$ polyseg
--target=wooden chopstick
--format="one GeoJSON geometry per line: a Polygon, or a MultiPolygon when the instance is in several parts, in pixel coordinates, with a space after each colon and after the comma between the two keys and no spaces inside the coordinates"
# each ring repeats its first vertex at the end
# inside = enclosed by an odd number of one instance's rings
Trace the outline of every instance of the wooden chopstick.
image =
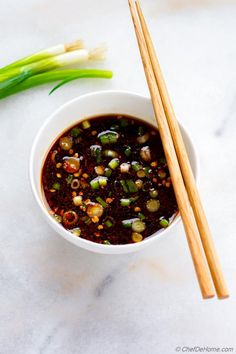
{"type": "Polygon", "coordinates": [[[198,280],[203,299],[214,297],[214,290],[212,285],[210,276],[203,252],[198,235],[196,224],[185,187],[171,135],[158,89],[150,60],[145,42],[133,2],[132,0],[128,0],[139,47],[145,73],[151,96],[153,107],[159,130],[171,178],[177,202],[184,226],[190,251],[198,280]]]}
{"type": "Polygon", "coordinates": [[[226,284],[220,264],[213,241],[213,240],[199,194],[191,167],[188,156],[178,123],[175,115],[164,79],[155,51],[148,28],[138,1],[136,1],[136,6],[143,34],[149,54],[153,70],[165,113],[168,123],[174,144],[184,181],[194,214],[200,236],[214,284],[218,298],[223,299],[229,296],[228,290],[226,284]]]}

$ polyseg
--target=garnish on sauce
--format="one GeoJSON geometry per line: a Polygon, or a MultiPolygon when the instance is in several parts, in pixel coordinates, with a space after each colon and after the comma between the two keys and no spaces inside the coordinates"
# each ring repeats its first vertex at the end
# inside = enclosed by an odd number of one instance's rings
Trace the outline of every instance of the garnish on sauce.
{"type": "Polygon", "coordinates": [[[50,213],[54,219],[75,236],[106,245],[133,243],[140,242],[161,228],[167,228],[172,218],[178,210],[158,130],[138,119],[131,117],[110,115],[85,120],[69,129],[59,137],[49,151],[44,164],[42,174],[42,188],[50,213]]]}

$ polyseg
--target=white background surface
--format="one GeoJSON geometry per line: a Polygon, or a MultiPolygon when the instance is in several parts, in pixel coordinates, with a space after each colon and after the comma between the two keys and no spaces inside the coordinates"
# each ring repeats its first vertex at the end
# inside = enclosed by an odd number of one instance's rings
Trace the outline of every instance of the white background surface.
{"type": "Polygon", "coordinates": [[[126,0],[90,0],[84,1],[60,0],[56,2],[43,0],[1,1],[0,24],[1,65],[40,49],[82,37],[90,47],[104,41],[109,45],[108,59],[102,66],[114,70],[114,78],[110,81],[94,80],[78,81],[67,85],[48,97],[51,86],[42,87],[0,101],[0,152],[0,190],[0,352],[4,354],[68,354],[72,353],[93,354],[139,354],[174,353],[176,347],[234,347],[236,352],[235,329],[236,325],[235,280],[236,219],[235,214],[236,164],[235,160],[236,146],[235,140],[236,126],[235,117],[236,73],[235,69],[236,55],[235,39],[236,29],[236,1],[178,0],[163,1],[143,0],[143,9],[147,18],[179,120],[187,127],[197,147],[201,165],[200,189],[231,295],[230,299],[222,301],[202,301],[199,291],[182,227],[178,227],[175,233],[140,253],[123,256],[111,256],[95,255],[76,248],[55,234],[43,221],[31,194],[28,178],[28,158],[34,137],[46,117],[62,104],[76,96],[91,91],[109,89],[122,89],[148,94],[126,0]]]}

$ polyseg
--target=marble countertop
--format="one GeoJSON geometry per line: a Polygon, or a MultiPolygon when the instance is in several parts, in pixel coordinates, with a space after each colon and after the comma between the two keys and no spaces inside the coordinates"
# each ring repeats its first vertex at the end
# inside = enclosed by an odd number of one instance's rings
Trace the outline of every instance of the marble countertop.
{"type": "Polygon", "coordinates": [[[199,186],[231,295],[228,300],[220,301],[214,300],[202,301],[182,226],[178,226],[173,234],[139,253],[119,256],[96,255],[77,248],[59,237],[42,219],[32,195],[28,179],[28,159],[33,140],[38,130],[47,117],[62,104],[76,96],[97,90],[124,89],[148,95],[147,89],[126,0],[88,0],[30,1],[2,0],[0,17],[1,65],[39,49],[83,37],[90,47],[104,41],[109,44],[108,60],[102,66],[114,70],[114,77],[111,81],[95,80],[83,80],[69,84],[48,97],[50,85],[32,90],[1,101],[0,120],[1,139],[0,184],[1,188],[0,213],[0,354],[68,354],[72,353],[89,354],[154,354],[159,353],[168,354],[194,347],[236,347],[235,329],[236,325],[236,308],[235,295],[236,285],[235,238],[236,222],[235,212],[236,168],[235,156],[236,150],[236,100],[236,49],[235,44],[236,22],[236,1],[195,0],[143,1],[143,8],[153,36],[176,112],[179,119],[188,130],[198,150],[200,161],[200,172],[199,186]]]}

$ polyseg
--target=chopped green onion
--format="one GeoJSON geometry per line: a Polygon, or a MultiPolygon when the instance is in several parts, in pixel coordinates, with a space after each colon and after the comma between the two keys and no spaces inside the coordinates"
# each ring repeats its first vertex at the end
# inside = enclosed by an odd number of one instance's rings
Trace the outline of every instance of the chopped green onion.
{"type": "Polygon", "coordinates": [[[103,153],[103,155],[107,157],[111,157],[115,158],[118,157],[118,153],[116,151],[107,149],[108,150],[104,150],[103,153]]]}
{"type": "Polygon", "coordinates": [[[109,168],[105,168],[104,174],[106,177],[110,177],[112,173],[112,170],[109,168]]]}
{"type": "Polygon", "coordinates": [[[128,199],[123,198],[119,200],[121,201],[120,202],[121,206],[129,206],[131,202],[131,200],[127,198],[128,199]]]}
{"type": "Polygon", "coordinates": [[[71,131],[70,133],[72,137],[76,137],[75,138],[79,136],[81,133],[82,132],[80,128],[76,127],[74,127],[71,131]]]}
{"type": "Polygon", "coordinates": [[[102,147],[99,145],[91,145],[90,147],[91,155],[95,157],[96,157],[97,164],[98,163],[102,162],[102,147]]]}
{"type": "Polygon", "coordinates": [[[55,182],[52,187],[54,189],[58,191],[60,190],[60,183],[56,182],[55,182]]]}
{"type": "Polygon", "coordinates": [[[107,184],[107,177],[99,176],[99,182],[100,186],[106,186],[107,184]]]}
{"type": "Polygon", "coordinates": [[[135,220],[132,224],[132,230],[136,232],[140,233],[144,231],[146,227],[145,223],[139,219],[137,220],[135,220]]]}
{"type": "Polygon", "coordinates": [[[133,161],[131,164],[132,167],[135,172],[136,170],[136,172],[140,170],[142,167],[137,161],[133,161]]]}
{"type": "Polygon", "coordinates": [[[119,165],[119,159],[117,158],[115,158],[111,160],[108,165],[111,169],[115,170],[119,165]]]}
{"type": "Polygon", "coordinates": [[[165,228],[169,226],[169,221],[166,219],[161,219],[159,223],[163,228],[165,228]]]}
{"type": "Polygon", "coordinates": [[[91,184],[92,189],[99,189],[100,186],[98,178],[96,178],[90,181],[90,186],[91,184]]]}
{"type": "Polygon", "coordinates": [[[122,226],[126,228],[131,228],[133,223],[138,220],[140,219],[134,218],[132,219],[130,219],[122,220],[122,226]]]}
{"type": "Polygon", "coordinates": [[[132,234],[132,241],[136,243],[139,242],[141,242],[143,239],[143,237],[140,233],[134,232],[132,234]]]}
{"type": "Polygon", "coordinates": [[[125,180],[120,180],[120,183],[124,191],[124,192],[128,193],[129,190],[128,189],[126,185],[126,184],[125,180]]]}
{"type": "Polygon", "coordinates": [[[137,195],[136,197],[126,198],[124,198],[120,199],[120,204],[123,206],[129,206],[131,202],[132,203],[134,202],[139,198],[137,195]]]}
{"type": "Polygon", "coordinates": [[[156,212],[160,207],[160,201],[156,199],[152,199],[148,200],[146,204],[146,208],[147,208],[149,212],[156,212]]]}
{"type": "Polygon", "coordinates": [[[131,180],[120,180],[120,184],[122,185],[124,192],[129,193],[135,193],[139,190],[138,189],[135,183],[131,180]]]}
{"type": "Polygon", "coordinates": [[[132,151],[130,146],[126,146],[124,152],[127,157],[129,157],[131,155],[132,151]]]}
{"type": "Polygon", "coordinates": [[[96,152],[96,159],[97,163],[98,163],[102,162],[101,151],[101,149],[97,149],[96,152]]]}
{"type": "Polygon", "coordinates": [[[90,217],[86,216],[84,219],[84,223],[87,225],[91,224],[92,221],[91,221],[90,217]]]}
{"type": "Polygon", "coordinates": [[[139,212],[138,215],[138,216],[140,220],[144,220],[145,218],[144,214],[143,214],[139,212]]]}
{"type": "Polygon", "coordinates": [[[149,195],[153,198],[157,198],[158,194],[158,191],[155,189],[151,189],[149,193],[149,195]]]}
{"type": "Polygon", "coordinates": [[[98,134],[98,139],[99,137],[100,141],[103,145],[106,144],[111,144],[116,143],[119,137],[119,134],[116,132],[115,131],[107,130],[108,131],[104,131],[98,134]]]}
{"type": "Polygon", "coordinates": [[[108,245],[112,244],[107,240],[105,240],[104,239],[103,244],[108,245]]]}
{"type": "Polygon", "coordinates": [[[52,217],[56,222],[61,223],[62,221],[62,217],[60,215],[54,214],[53,213],[52,217]]]}
{"type": "Polygon", "coordinates": [[[89,121],[87,120],[83,121],[82,120],[82,124],[81,122],[83,129],[87,129],[91,127],[91,125],[89,121]]]}
{"type": "Polygon", "coordinates": [[[114,226],[115,224],[115,222],[113,218],[111,217],[106,217],[104,221],[105,226],[108,228],[110,228],[114,226]]]}
{"type": "Polygon", "coordinates": [[[131,180],[126,180],[126,184],[130,193],[135,193],[139,190],[138,189],[135,183],[131,180]]]}
{"type": "Polygon", "coordinates": [[[97,197],[96,199],[98,203],[100,203],[105,209],[108,205],[101,197],[97,197]]]}
{"type": "Polygon", "coordinates": [[[69,231],[74,235],[79,236],[81,235],[81,230],[78,226],[78,228],[75,228],[69,231]]]}
{"type": "Polygon", "coordinates": [[[69,174],[66,179],[67,184],[71,184],[71,183],[73,179],[73,175],[71,174],[69,174]]]}
{"type": "Polygon", "coordinates": [[[145,173],[146,176],[149,177],[151,172],[153,171],[148,167],[144,167],[144,169],[143,169],[145,173]]]}

